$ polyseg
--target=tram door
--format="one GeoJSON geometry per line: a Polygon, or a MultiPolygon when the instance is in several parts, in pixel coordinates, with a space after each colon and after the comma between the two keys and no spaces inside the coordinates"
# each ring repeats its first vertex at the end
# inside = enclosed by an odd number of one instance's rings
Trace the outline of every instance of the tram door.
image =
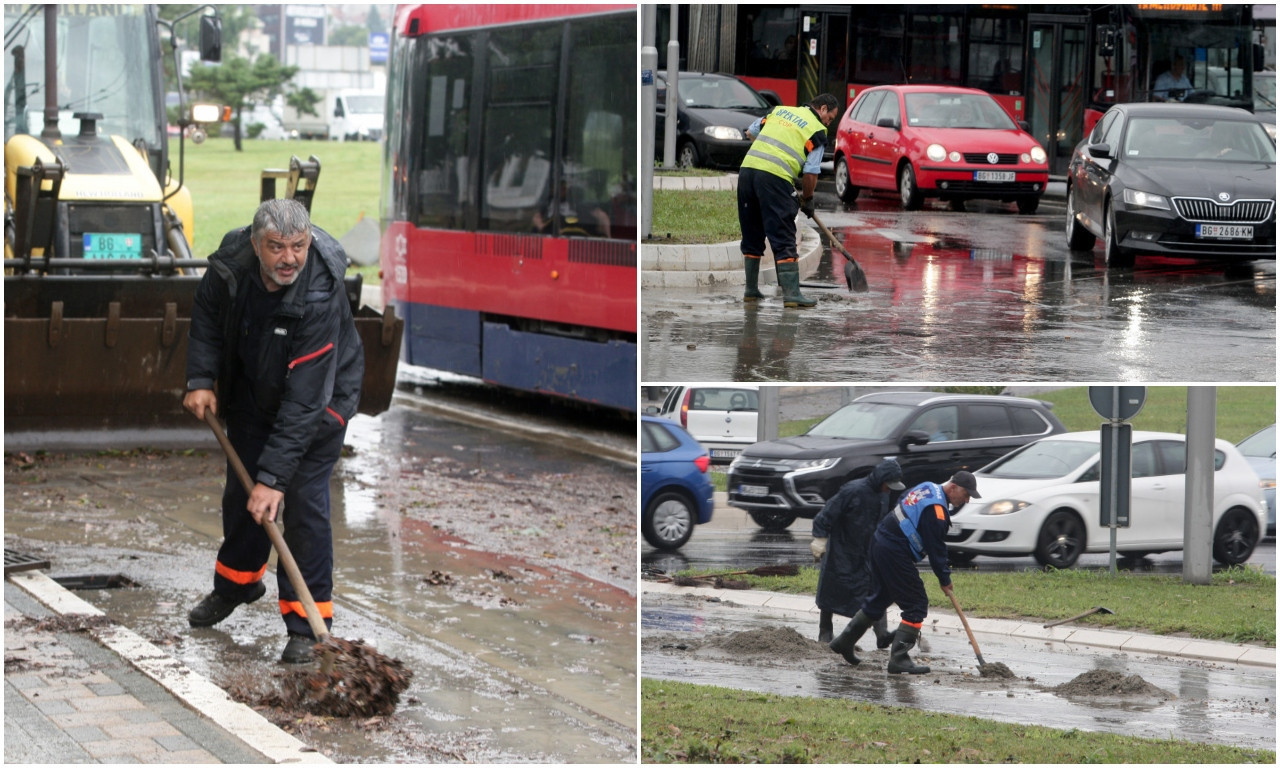
{"type": "Polygon", "coordinates": [[[1049,16],[1031,14],[1028,19],[1029,31],[1026,116],[1032,128],[1031,133],[1042,145],[1049,157],[1050,174],[1065,175],[1073,150],[1083,137],[1084,108],[1087,101],[1086,62],[1086,28],[1084,19],[1073,17],[1049,16]]]}
{"type": "MultiPolygon", "coordinates": [[[[849,102],[847,91],[848,45],[849,18],[847,13],[838,13],[820,9],[809,8],[802,11],[798,44],[798,72],[797,105],[806,104],[823,92],[834,94],[840,102],[842,114],[849,102]]],[[[828,157],[833,150],[839,121],[837,117],[828,127],[828,157]]]]}

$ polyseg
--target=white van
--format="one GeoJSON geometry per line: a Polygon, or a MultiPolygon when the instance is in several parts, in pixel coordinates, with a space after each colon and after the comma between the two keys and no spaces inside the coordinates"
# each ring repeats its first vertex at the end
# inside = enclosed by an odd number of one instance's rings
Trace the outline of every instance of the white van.
{"type": "Polygon", "coordinates": [[[345,141],[349,140],[370,141],[380,141],[383,135],[384,125],[385,93],[381,91],[349,91],[343,90],[333,94],[329,130],[329,136],[331,140],[345,141]]]}

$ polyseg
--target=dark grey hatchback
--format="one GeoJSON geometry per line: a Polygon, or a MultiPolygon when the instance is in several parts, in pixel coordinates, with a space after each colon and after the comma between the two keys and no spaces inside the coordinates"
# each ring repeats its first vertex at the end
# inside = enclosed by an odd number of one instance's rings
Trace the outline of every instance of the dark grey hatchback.
{"type": "MultiPolygon", "coordinates": [[[[737,170],[752,142],[745,134],[747,128],[757,119],[767,114],[777,102],[777,96],[771,92],[758,93],[747,83],[731,75],[694,72],[678,72],[676,158],[678,166],[683,168],[701,166],[737,170]]],[[[657,96],[655,154],[662,157],[665,126],[667,82],[663,76],[656,76],[657,96]]]]}
{"type": "Polygon", "coordinates": [[[728,504],[746,510],[756,523],[768,531],[782,531],[799,518],[812,519],[845,482],[866,475],[879,461],[891,456],[901,464],[907,488],[924,481],[943,482],[960,469],[972,471],[1025,444],[1045,436],[1067,431],[1051,410],[1051,404],[1034,399],[994,395],[946,394],[914,391],[876,393],[862,396],[828,416],[803,435],[757,443],[745,449],[729,466],[728,504]]]}

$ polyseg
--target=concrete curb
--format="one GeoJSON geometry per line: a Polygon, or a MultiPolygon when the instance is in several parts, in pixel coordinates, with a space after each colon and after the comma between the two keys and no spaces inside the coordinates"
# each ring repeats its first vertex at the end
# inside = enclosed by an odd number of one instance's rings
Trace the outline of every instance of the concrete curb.
{"type": "MultiPolygon", "coordinates": [[[[745,284],[742,255],[738,241],[708,245],[672,245],[652,244],[644,245],[641,250],[641,288],[686,288],[740,286],[745,284]]],[[[816,269],[822,255],[822,244],[818,232],[809,225],[805,217],[797,215],[797,250],[801,276],[807,276],[816,269]]],[[[771,249],[766,244],[766,253],[761,262],[759,281],[760,286],[776,285],[776,271],[771,249]]]]}
{"type": "MultiPolygon", "coordinates": [[[[1028,639],[1140,653],[1155,654],[1222,663],[1276,668],[1276,649],[1239,644],[1183,638],[1147,635],[1126,631],[1059,626],[1045,629],[1041,625],[1012,620],[967,618],[974,634],[997,634],[1028,639]]],[[[811,596],[790,595],[754,590],[734,590],[699,587],[682,587],[672,584],[646,581],[642,583],[642,593],[663,594],[688,594],[716,598],[723,602],[759,608],[816,616],[819,612],[811,596]]],[[[963,633],[963,625],[957,615],[931,608],[925,629],[934,632],[942,631],[963,633]]],[[[898,620],[897,607],[891,607],[887,615],[891,624],[898,620]]]]}
{"type": "MultiPolygon", "coordinates": [[[[115,625],[90,632],[98,642],[116,653],[184,703],[272,762],[281,763],[332,764],[331,760],[271,723],[248,706],[232,700],[227,693],[157,647],[126,628],[115,625]]],[[[38,570],[8,574],[8,580],[55,613],[62,615],[70,614],[105,615],[101,610],[79,598],[38,570]]]]}

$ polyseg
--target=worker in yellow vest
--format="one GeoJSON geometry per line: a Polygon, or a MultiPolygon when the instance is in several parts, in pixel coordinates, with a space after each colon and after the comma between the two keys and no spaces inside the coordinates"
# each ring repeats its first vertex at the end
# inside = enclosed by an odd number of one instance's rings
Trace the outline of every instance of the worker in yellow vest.
{"type": "Polygon", "coordinates": [[[758,287],[758,276],[766,238],[773,250],[778,279],[785,307],[813,307],[816,302],[803,296],[799,289],[795,220],[798,210],[813,216],[813,198],[827,137],[826,128],[839,114],[840,104],[834,95],[823,93],[804,106],[778,106],[747,129],[747,135],[754,141],[741,165],[738,186],[738,203],[746,279],[744,301],[749,302],[764,298],[758,287]],[[797,182],[803,181],[799,201],[795,193],[797,182]]]}

